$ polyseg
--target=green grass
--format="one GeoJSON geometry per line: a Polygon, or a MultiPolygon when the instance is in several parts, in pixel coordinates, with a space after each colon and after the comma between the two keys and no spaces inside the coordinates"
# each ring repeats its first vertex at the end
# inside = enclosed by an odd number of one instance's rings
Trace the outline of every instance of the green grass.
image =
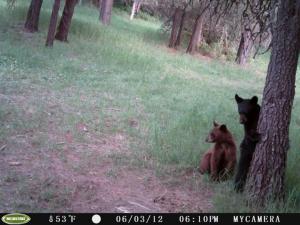
{"type": "MultiPolygon", "coordinates": [[[[243,135],[243,130],[238,121],[234,93],[247,97],[257,94],[261,100],[268,60],[267,54],[258,58],[245,68],[238,67],[233,63],[215,60],[201,59],[178,52],[174,53],[166,48],[167,34],[161,33],[159,21],[137,19],[130,21],[126,13],[114,9],[111,26],[105,27],[99,23],[97,10],[86,6],[77,7],[70,31],[68,44],[55,42],[52,49],[44,47],[51,7],[49,2],[44,2],[40,20],[40,32],[33,35],[26,34],[21,30],[26,14],[28,2],[18,2],[16,7],[10,12],[6,7],[6,1],[1,0],[0,5],[0,117],[1,124],[0,135],[0,144],[12,141],[10,137],[35,130],[40,131],[32,138],[38,151],[42,166],[46,167],[50,150],[60,151],[60,147],[48,137],[48,123],[53,122],[57,133],[62,134],[71,129],[79,122],[85,123],[95,133],[101,135],[105,134],[124,133],[130,140],[131,153],[139,160],[126,160],[120,163],[130,162],[147,166],[149,162],[140,160],[144,155],[159,169],[174,165],[178,170],[197,166],[201,155],[210,147],[204,141],[214,119],[227,124],[239,144],[243,135]],[[138,122],[138,128],[129,126],[130,119],[138,122]]],[[[286,181],[289,202],[279,210],[285,212],[299,212],[300,208],[299,150],[300,142],[299,136],[300,120],[300,79],[298,75],[294,107],[290,130],[291,147],[288,154],[286,181]]],[[[218,212],[241,212],[254,210],[243,203],[242,196],[232,193],[231,182],[215,185],[214,210],[218,212]]],[[[51,207],[55,209],[60,203],[54,192],[56,180],[47,187],[43,187],[42,199],[56,199],[51,207]]],[[[77,133],[74,138],[79,142],[85,142],[85,137],[77,133]]],[[[20,181],[16,180],[25,193],[28,187],[20,181]]],[[[17,202],[14,208],[23,209],[23,204],[17,202]]],[[[106,176],[116,176],[113,168],[106,176]]],[[[37,205],[33,203],[26,207],[32,209],[37,205]]],[[[40,211],[50,211],[45,205],[40,211]]],[[[267,211],[279,211],[270,206],[267,211]]],[[[70,194],[74,190],[61,190],[70,194]]],[[[38,185],[44,181],[36,181],[38,185]]]]}

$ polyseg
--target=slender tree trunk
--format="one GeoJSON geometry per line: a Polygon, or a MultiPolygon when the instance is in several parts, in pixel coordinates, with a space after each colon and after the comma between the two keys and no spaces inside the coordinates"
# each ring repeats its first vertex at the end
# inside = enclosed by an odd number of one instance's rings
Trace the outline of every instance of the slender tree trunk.
{"type": "Polygon", "coordinates": [[[140,0],[137,2],[136,13],[139,13],[142,2],[142,0],[140,0]]]}
{"type": "Polygon", "coordinates": [[[100,19],[104,25],[109,25],[110,23],[112,10],[113,4],[113,0],[102,0],[100,10],[100,19]]]}
{"type": "Polygon", "coordinates": [[[56,28],[58,15],[60,6],[60,0],[55,0],[53,4],[52,12],[49,25],[47,38],[46,42],[46,46],[48,47],[52,47],[53,45],[54,40],[55,36],[55,32],[56,28]]]}
{"type": "Polygon", "coordinates": [[[252,201],[263,205],[269,200],[283,200],[285,186],[284,186],[287,152],[289,144],[289,127],[294,96],[295,94],[295,80],[300,44],[299,33],[300,27],[300,1],[296,0],[280,0],[277,19],[274,30],[271,55],[263,96],[261,112],[258,124],[258,131],[262,137],[256,147],[246,183],[246,189],[252,201]]]}
{"type": "Polygon", "coordinates": [[[186,15],[185,8],[182,13],[180,24],[179,30],[177,36],[177,38],[175,43],[175,47],[177,47],[181,45],[182,35],[183,30],[184,26],[185,19],[186,17],[186,15]]]}
{"type": "Polygon", "coordinates": [[[62,41],[67,42],[68,32],[69,34],[69,29],[71,24],[72,18],[74,11],[74,9],[77,3],[77,0],[66,0],[62,16],[58,27],[57,32],[55,36],[55,39],[62,41]]]}
{"type": "Polygon", "coordinates": [[[24,27],[28,32],[37,32],[38,30],[39,17],[41,8],[43,1],[44,0],[32,0],[28,10],[27,15],[26,21],[24,27]]]}
{"type": "Polygon", "coordinates": [[[173,17],[172,29],[169,41],[169,46],[170,48],[174,48],[176,43],[178,33],[180,26],[181,16],[181,12],[180,8],[176,8],[173,17]]]}
{"type": "Polygon", "coordinates": [[[130,15],[130,20],[134,20],[132,19],[134,18],[137,7],[137,3],[138,2],[134,1],[132,6],[131,17],[130,15]]]}
{"type": "Polygon", "coordinates": [[[236,59],[235,60],[237,64],[244,65],[246,64],[251,52],[253,44],[251,37],[251,35],[250,31],[243,31],[242,33],[240,42],[239,47],[237,53],[236,59]]]}
{"type": "Polygon", "coordinates": [[[197,47],[200,43],[199,42],[199,38],[201,38],[202,32],[202,15],[199,15],[196,19],[193,30],[192,35],[190,39],[189,44],[187,49],[187,53],[193,54],[195,51],[197,47]]]}

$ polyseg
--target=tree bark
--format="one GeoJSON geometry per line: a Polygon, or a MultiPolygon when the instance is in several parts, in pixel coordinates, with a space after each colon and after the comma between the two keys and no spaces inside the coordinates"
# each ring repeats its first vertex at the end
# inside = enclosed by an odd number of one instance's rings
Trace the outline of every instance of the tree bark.
{"type": "Polygon", "coordinates": [[[137,3],[138,2],[134,1],[133,2],[131,13],[130,20],[133,20],[134,16],[136,11],[137,3]]]}
{"type": "Polygon", "coordinates": [[[32,0],[28,10],[27,15],[26,21],[24,27],[26,31],[33,33],[38,31],[39,17],[41,8],[43,1],[44,0],[32,0]]]}
{"type": "Polygon", "coordinates": [[[201,39],[202,33],[202,15],[198,15],[198,17],[196,19],[193,30],[192,35],[190,39],[188,47],[186,52],[192,54],[194,53],[197,47],[200,44],[199,41],[201,39]]]}
{"type": "Polygon", "coordinates": [[[235,60],[237,64],[244,65],[246,64],[251,52],[253,44],[253,42],[251,38],[251,34],[250,31],[248,31],[244,30],[241,35],[241,38],[239,46],[237,53],[236,59],[235,60]]]}
{"type": "Polygon", "coordinates": [[[185,19],[186,17],[186,15],[185,8],[182,13],[180,24],[179,30],[177,36],[177,38],[175,43],[175,47],[177,47],[181,45],[182,35],[183,30],[184,26],[185,19]]]}
{"type": "Polygon", "coordinates": [[[68,32],[69,34],[69,29],[71,24],[72,18],[76,4],[77,4],[77,0],[66,0],[62,16],[58,27],[57,32],[55,36],[55,39],[65,42],[67,42],[68,32]]]}
{"type": "Polygon", "coordinates": [[[174,48],[176,46],[176,42],[178,34],[180,28],[181,16],[181,12],[180,8],[176,8],[173,16],[173,20],[171,33],[169,41],[169,46],[170,48],[174,48]]]}
{"type": "Polygon", "coordinates": [[[295,79],[300,46],[299,32],[300,28],[300,1],[296,0],[280,0],[277,20],[275,26],[272,43],[273,43],[271,54],[263,96],[261,112],[258,124],[258,131],[261,137],[260,141],[256,147],[252,161],[246,184],[246,189],[251,201],[263,205],[269,200],[282,200],[284,197],[284,192],[285,188],[284,184],[287,154],[289,143],[289,127],[294,96],[295,94],[295,79]]]}
{"type": "Polygon", "coordinates": [[[138,0],[136,10],[136,14],[139,13],[141,7],[142,1],[143,0],[138,0]]]}
{"type": "Polygon", "coordinates": [[[135,15],[139,12],[141,5],[141,0],[134,0],[133,2],[132,9],[131,13],[130,20],[133,20],[135,15]]]}
{"type": "Polygon", "coordinates": [[[55,0],[53,4],[52,12],[49,25],[47,38],[46,42],[46,46],[48,47],[52,47],[53,45],[54,40],[55,36],[55,32],[56,28],[58,15],[60,6],[60,0],[55,0]]]}
{"type": "Polygon", "coordinates": [[[105,25],[109,25],[110,24],[112,8],[113,6],[113,0],[102,0],[100,10],[100,18],[101,22],[105,25]]]}

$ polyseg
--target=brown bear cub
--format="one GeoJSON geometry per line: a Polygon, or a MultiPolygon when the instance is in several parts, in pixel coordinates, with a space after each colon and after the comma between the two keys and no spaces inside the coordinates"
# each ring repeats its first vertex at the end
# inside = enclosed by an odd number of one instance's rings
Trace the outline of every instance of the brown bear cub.
{"type": "Polygon", "coordinates": [[[220,180],[224,180],[228,178],[232,175],[235,168],[236,162],[236,145],[232,135],[224,123],[221,125],[214,121],[213,124],[213,128],[208,135],[205,142],[214,143],[214,146],[205,153],[201,161],[199,170],[201,174],[208,173],[210,174],[212,179],[217,181],[220,180]]]}

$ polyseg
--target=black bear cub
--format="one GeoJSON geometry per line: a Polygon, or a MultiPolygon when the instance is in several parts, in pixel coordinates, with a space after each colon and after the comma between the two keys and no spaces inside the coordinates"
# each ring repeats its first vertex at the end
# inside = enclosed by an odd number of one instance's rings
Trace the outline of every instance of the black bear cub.
{"type": "Polygon", "coordinates": [[[244,137],[240,145],[240,157],[238,165],[238,170],[235,179],[235,189],[238,193],[243,191],[248,172],[252,158],[256,145],[259,140],[259,135],[257,132],[257,125],[259,117],[260,110],[260,106],[258,104],[258,100],[257,96],[254,96],[250,99],[244,99],[240,97],[236,93],[235,97],[238,107],[238,112],[240,116],[240,122],[244,127],[244,137]]]}

